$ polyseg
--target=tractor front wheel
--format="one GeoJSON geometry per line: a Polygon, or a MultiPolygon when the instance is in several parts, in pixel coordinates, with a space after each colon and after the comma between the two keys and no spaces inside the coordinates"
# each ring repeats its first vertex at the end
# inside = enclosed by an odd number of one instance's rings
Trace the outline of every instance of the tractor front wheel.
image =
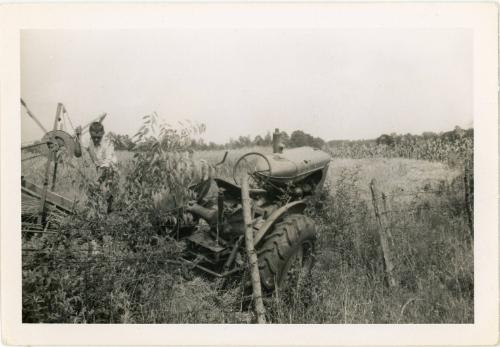
{"type": "Polygon", "coordinates": [[[267,292],[271,292],[278,288],[282,289],[293,287],[299,287],[310,274],[314,259],[314,244],[316,237],[316,230],[315,225],[312,219],[306,216],[299,214],[292,214],[287,216],[270,231],[264,238],[261,246],[257,250],[261,282],[267,292]]]}

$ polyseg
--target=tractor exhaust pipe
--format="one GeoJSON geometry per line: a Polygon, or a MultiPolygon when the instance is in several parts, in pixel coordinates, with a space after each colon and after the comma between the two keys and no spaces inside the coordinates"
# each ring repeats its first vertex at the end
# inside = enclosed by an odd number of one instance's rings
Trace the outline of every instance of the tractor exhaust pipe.
{"type": "Polygon", "coordinates": [[[279,128],[275,128],[275,130],[273,134],[273,153],[279,153],[280,151],[280,133],[279,128]]]}

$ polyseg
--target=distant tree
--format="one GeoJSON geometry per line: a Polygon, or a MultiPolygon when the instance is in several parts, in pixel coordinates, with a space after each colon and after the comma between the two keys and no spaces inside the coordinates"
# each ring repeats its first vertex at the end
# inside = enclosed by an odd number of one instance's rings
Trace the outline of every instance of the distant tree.
{"type": "Polygon", "coordinates": [[[193,149],[200,150],[204,150],[208,149],[208,147],[204,140],[201,138],[195,141],[195,145],[193,149]]]}
{"type": "Polygon", "coordinates": [[[325,141],[322,139],[318,137],[314,137],[312,142],[311,145],[312,147],[319,148],[323,148],[324,144],[325,146],[325,141]]]}
{"type": "Polygon", "coordinates": [[[288,146],[291,147],[312,146],[312,147],[321,148],[325,145],[325,141],[322,139],[318,137],[314,137],[311,135],[302,131],[303,130],[297,130],[293,132],[292,133],[288,142],[288,146]]]}
{"type": "Polygon", "coordinates": [[[466,131],[461,128],[462,127],[456,126],[453,131],[444,132],[440,137],[444,140],[449,142],[454,143],[464,136],[466,133],[466,131]]]}
{"type": "Polygon", "coordinates": [[[239,136],[237,143],[239,148],[248,147],[252,145],[252,141],[250,137],[251,136],[239,136]]]}
{"type": "Polygon", "coordinates": [[[262,136],[258,135],[256,136],[255,137],[253,143],[256,146],[264,146],[264,138],[263,140],[262,136]]]}
{"type": "Polygon", "coordinates": [[[376,139],[376,144],[379,145],[387,145],[393,147],[395,142],[394,139],[391,135],[384,134],[382,135],[376,139]]]}
{"type": "Polygon", "coordinates": [[[286,147],[290,146],[289,145],[290,137],[286,131],[281,131],[280,134],[280,142],[286,147]]]}
{"type": "Polygon", "coordinates": [[[264,138],[264,144],[262,145],[267,146],[273,145],[272,144],[272,137],[270,132],[267,132],[264,138]]]}
{"type": "Polygon", "coordinates": [[[308,141],[307,136],[307,134],[300,130],[293,131],[290,137],[289,144],[290,147],[297,147],[306,146],[308,141]]]}
{"type": "Polygon", "coordinates": [[[237,148],[237,141],[232,138],[230,138],[228,143],[226,143],[226,147],[232,149],[237,148]]]}

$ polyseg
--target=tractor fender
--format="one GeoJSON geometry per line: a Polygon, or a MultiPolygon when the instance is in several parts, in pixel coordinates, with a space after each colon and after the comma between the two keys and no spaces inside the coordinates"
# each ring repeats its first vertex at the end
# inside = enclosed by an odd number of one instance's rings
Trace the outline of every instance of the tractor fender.
{"type": "Polygon", "coordinates": [[[272,212],[270,216],[266,220],[259,230],[256,233],[254,237],[254,245],[257,246],[258,244],[275,223],[278,220],[285,214],[291,211],[296,212],[301,212],[305,209],[306,205],[306,200],[298,200],[285,205],[272,212]]]}

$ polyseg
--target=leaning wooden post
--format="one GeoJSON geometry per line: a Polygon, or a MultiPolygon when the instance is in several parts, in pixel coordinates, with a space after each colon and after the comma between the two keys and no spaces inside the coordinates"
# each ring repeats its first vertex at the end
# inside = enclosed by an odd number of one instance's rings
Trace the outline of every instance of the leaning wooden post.
{"type": "Polygon", "coordinates": [[[380,242],[384,257],[386,271],[388,279],[389,286],[392,287],[396,286],[396,282],[393,274],[394,266],[391,255],[390,250],[387,232],[382,222],[381,217],[378,206],[378,196],[375,184],[376,184],[375,179],[371,179],[370,188],[372,197],[372,201],[375,215],[378,225],[380,242]]]}
{"type": "Polygon", "coordinates": [[[258,265],[258,260],[254,245],[251,209],[251,202],[249,194],[248,181],[248,177],[245,173],[241,181],[242,206],[243,210],[243,215],[245,226],[245,238],[246,250],[248,255],[250,266],[251,279],[253,291],[253,297],[257,319],[257,323],[262,324],[266,324],[265,315],[265,309],[263,303],[260,276],[258,265]]]}
{"type": "Polygon", "coordinates": [[[467,216],[467,220],[470,234],[472,241],[474,238],[474,230],[473,226],[474,224],[473,219],[474,215],[473,210],[473,180],[471,183],[471,177],[473,177],[473,172],[471,175],[470,168],[470,162],[466,162],[464,169],[464,183],[465,197],[464,195],[465,201],[465,208],[467,216]]]}
{"type": "Polygon", "coordinates": [[[389,211],[388,213],[389,210],[387,206],[387,198],[386,194],[382,192],[381,194],[382,204],[382,212],[379,211],[380,217],[382,224],[382,225],[386,225],[384,229],[388,238],[389,242],[390,245],[394,246],[394,241],[391,230],[392,224],[392,220],[388,217],[389,211]]]}

